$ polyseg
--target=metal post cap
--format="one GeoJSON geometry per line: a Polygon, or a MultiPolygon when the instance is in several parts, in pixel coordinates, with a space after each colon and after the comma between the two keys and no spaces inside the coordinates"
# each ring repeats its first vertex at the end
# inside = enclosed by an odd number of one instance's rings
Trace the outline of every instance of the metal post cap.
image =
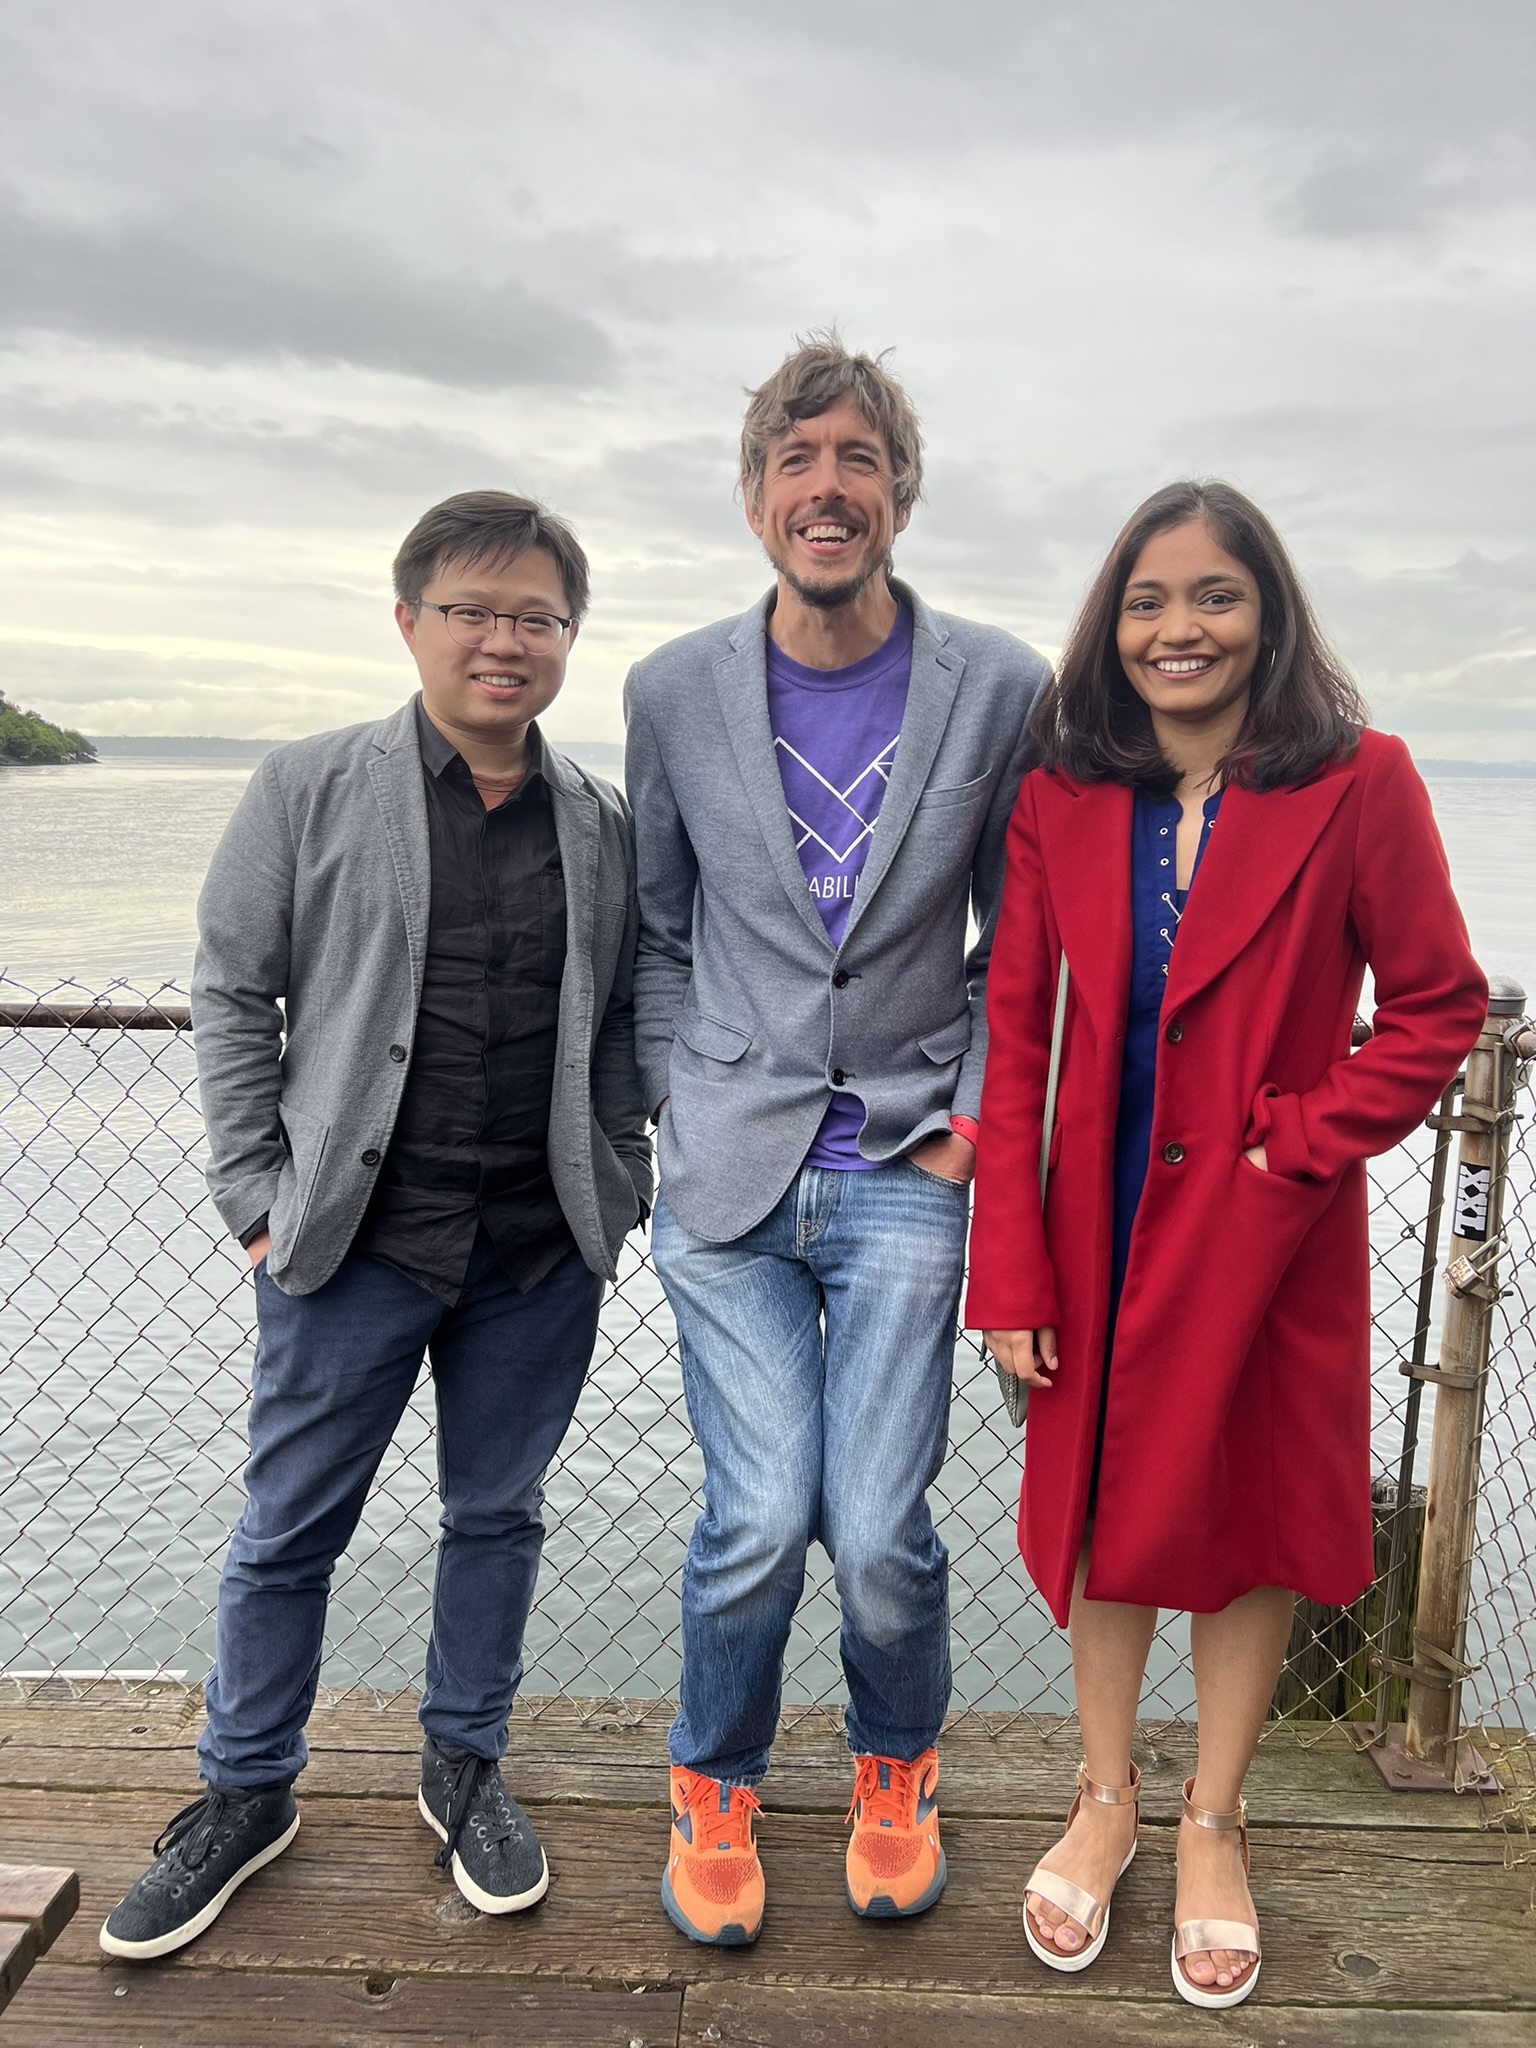
{"type": "Polygon", "coordinates": [[[1489,993],[1488,1010],[1490,1015],[1503,1016],[1523,1016],[1526,999],[1526,991],[1519,981],[1510,976],[1493,974],[1489,976],[1489,993]]]}

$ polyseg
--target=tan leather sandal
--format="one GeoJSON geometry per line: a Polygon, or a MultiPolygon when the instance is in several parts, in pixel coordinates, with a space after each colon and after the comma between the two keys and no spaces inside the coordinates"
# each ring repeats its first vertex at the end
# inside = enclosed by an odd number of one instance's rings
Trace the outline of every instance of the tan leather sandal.
{"type": "MultiPolygon", "coordinates": [[[[1026,1939],[1033,1954],[1048,1967],[1064,1973],[1078,1973],[1097,1959],[1107,1938],[1110,1921],[1110,1900],[1098,1901],[1089,1892],[1042,1864],[1037,1864],[1025,1888],[1023,1923],[1026,1939]],[[1055,1906],[1085,1929],[1088,1939],[1082,1951],[1068,1952],[1057,1947],[1034,1922],[1027,1902],[1031,1893],[1055,1906]]],[[[1137,1765],[1131,1764],[1131,1783],[1124,1787],[1106,1787],[1089,1778],[1085,1761],[1077,1770],[1077,1790],[1065,1822],[1069,1832],[1085,1797],[1109,1806],[1133,1805],[1139,1828],[1139,1794],[1141,1775],[1137,1765]]],[[[1135,1839],[1116,1876],[1122,1875],[1136,1855],[1135,1839]]]]}
{"type": "MultiPolygon", "coordinates": [[[[1171,1968],[1174,1985],[1182,1999],[1194,2006],[1211,2010],[1235,2007],[1247,1999],[1259,1979],[1261,1959],[1259,1932],[1255,1925],[1223,1920],[1202,1919],[1177,1922],[1171,1952],[1171,1968]],[[1237,1950],[1253,1957],[1233,1984],[1225,1988],[1195,1984],[1182,1967],[1184,1957],[1220,1949],[1237,1950]]],[[[1246,1799],[1240,1799],[1238,1809],[1221,1814],[1195,1805],[1191,1799],[1194,1777],[1183,1784],[1183,1817],[1194,1825],[1214,1831],[1238,1831],[1245,1875],[1250,1868],[1246,1799]]]]}

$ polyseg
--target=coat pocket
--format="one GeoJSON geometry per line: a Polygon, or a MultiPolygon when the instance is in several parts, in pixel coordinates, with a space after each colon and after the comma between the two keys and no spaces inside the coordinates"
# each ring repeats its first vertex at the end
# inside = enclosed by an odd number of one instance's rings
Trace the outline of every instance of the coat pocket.
{"type": "Polygon", "coordinates": [[[963,784],[930,788],[924,791],[919,800],[919,808],[928,809],[967,804],[974,801],[988,791],[992,781],[991,774],[985,774],[963,784]]]}
{"type": "Polygon", "coordinates": [[[686,1010],[678,1016],[674,1029],[676,1037],[695,1052],[705,1057],[728,1064],[739,1060],[751,1044],[751,1033],[699,1012],[686,1010]]]}
{"type": "Polygon", "coordinates": [[[918,1049],[934,1064],[943,1065],[959,1059],[970,1047],[972,1034],[970,1013],[966,1011],[951,1023],[917,1041],[918,1049]]]}
{"type": "Polygon", "coordinates": [[[332,1127],[329,1122],[282,1102],[277,1109],[289,1155],[280,1177],[277,1195],[270,1218],[270,1229],[278,1265],[286,1265],[297,1238],[314,1190],[332,1127]]]}

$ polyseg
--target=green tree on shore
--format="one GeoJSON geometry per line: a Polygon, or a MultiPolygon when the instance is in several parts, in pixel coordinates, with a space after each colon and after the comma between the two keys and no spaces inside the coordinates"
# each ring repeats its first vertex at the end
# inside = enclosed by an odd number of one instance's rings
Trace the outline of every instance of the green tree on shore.
{"type": "Polygon", "coordinates": [[[94,746],[80,733],[57,726],[32,712],[23,710],[11,703],[0,692],[0,764],[17,765],[92,762],[97,758],[94,746]]]}

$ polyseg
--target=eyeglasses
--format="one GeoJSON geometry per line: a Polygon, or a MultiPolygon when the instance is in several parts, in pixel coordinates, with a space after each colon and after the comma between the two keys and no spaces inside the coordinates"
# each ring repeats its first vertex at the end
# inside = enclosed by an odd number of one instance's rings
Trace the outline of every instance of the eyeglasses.
{"type": "Polygon", "coordinates": [[[444,618],[448,631],[457,643],[467,648],[479,649],[491,638],[502,621],[507,622],[510,630],[529,652],[547,651],[555,647],[574,620],[547,612],[531,610],[520,614],[499,614],[484,606],[465,603],[443,605],[421,600],[421,607],[438,611],[444,618]]]}

